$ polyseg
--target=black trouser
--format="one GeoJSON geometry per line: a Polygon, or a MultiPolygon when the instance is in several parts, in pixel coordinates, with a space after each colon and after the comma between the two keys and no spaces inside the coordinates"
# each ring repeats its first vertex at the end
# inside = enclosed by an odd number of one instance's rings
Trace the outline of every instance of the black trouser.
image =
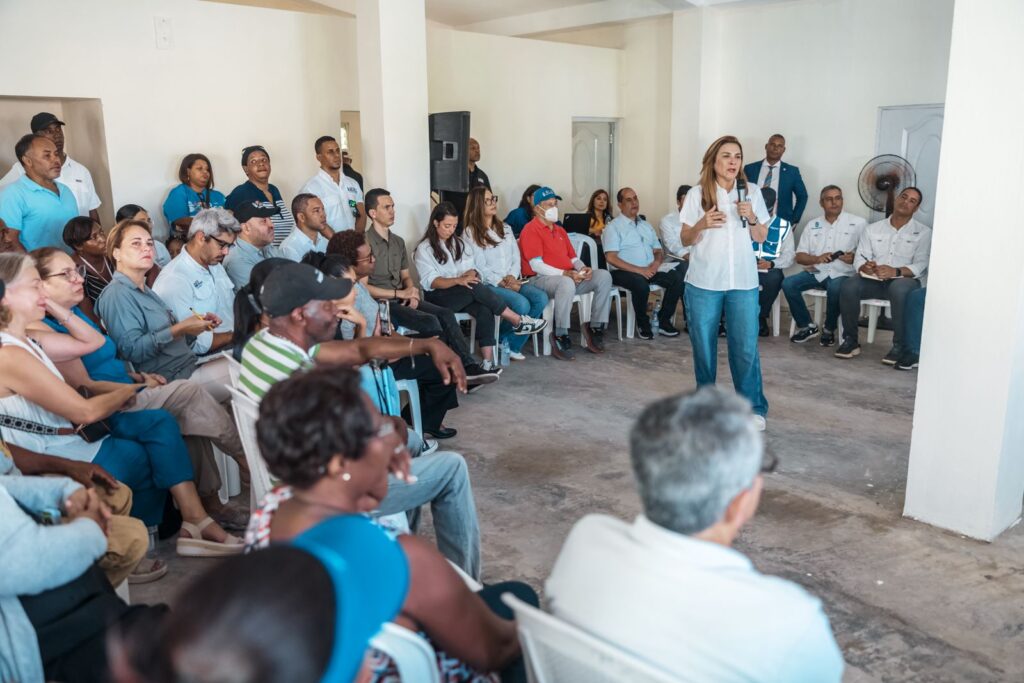
{"type": "MultiPolygon", "coordinates": [[[[501,597],[502,593],[510,593],[520,600],[534,607],[539,607],[539,599],[535,591],[527,584],[517,581],[510,581],[489,585],[485,585],[477,594],[496,615],[506,620],[514,620],[514,615],[509,607],[502,602],[501,597]]],[[[500,673],[502,683],[527,683],[527,678],[524,660],[521,656],[504,668],[500,673]]]]}
{"type": "Polygon", "coordinates": [[[460,358],[464,365],[470,365],[478,363],[470,353],[468,343],[451,309],[420,300],[416,310],[404,304],[399,300],[393,298],[390,302],[389,311],[393,325],[404,327],[423,337],[438,337],[452,349],[460,358]]]}
{"type": "Polygon", "coordinates": [[[893,323],[893,347],[897,352],[902,350],[904,327],[903,321],[907,297],[913,290],[920,288],[920,281],[915,278],[897,278],[885,281],[879,281],[861,277],[857,273],[844,281],[840,290],[840,313],[842,318],[844,339],[858,340],[858,321],[860,313],[860,303],[862,299],[889,299],[893,323]]]}
{"type": "Polygon", "coordinates": [[[503,300],[485,284],[474,284],[469,287],[458,286],[426,292],[425,296],[430,303],[449,309],[454,312],[466,312],[476,320],[476,341],[482,347],[490,347],[495,345],[496,341],[495,317],[501,314],[507,307],[503,300]]]}
{"type": "Polygon", "coordinates": [[[644,329],[650,329],[650,321],[647,312],[647,305],[650,292],[649,285],[654,284],[664,288],[663,298],[659,314],[659,323],[663,324],[670,321],[681,298],[684,284],[685,269],[677,267],[665,272],[658,272],[649,280],[639,274],[618,269],[611,271],[613,283],[617,286],[627,289],[630,293],[638,327],[644,329]]]}
{"type": "Polygon", "coordinates": [[[778,268],[772,268],[767,271],[758,273],[761,289],[759,293],[760,317],[763,320],[770,317],[772,307],[780,292],[785,275],[782,270],[778,268]]]}
{"type": "Polygon", "coordinates": [[[397,380],[413,380],[417,382],[424,431],[439,432],[447,411],[458,407],[457,391],[454,383],[445,385],[439,372],[429,356],[421,355],[411,359],[407,357],[389,364],[397,380]]]}

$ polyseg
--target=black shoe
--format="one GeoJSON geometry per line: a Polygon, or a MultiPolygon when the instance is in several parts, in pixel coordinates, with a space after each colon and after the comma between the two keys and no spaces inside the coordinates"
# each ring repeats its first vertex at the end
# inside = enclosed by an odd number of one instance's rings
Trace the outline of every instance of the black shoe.
{"type": "Polygon", "coordinates": [[[860,354],[861,348],[858,342],[854,338],[846,337],[834,354],[838,358],[850,359],[860,354]]]}
{"type": "Polygon", "coordinates": [[[551,344],[552,354],[557,360],[571,361],[575,359],[575,355],[572,349],[572,343],[569,335],[557,336],[552,333],[551,344]]]}
{"type": "Polygon", "coordinates": [[[640,339],[647,340],[652,340],[654,336],[651,327],[648,325],[637,325],[637,335],[640,339]]]}
{"type": "Polygon", "coordinates": [[[583,325],[583,332],[587,350],[592,353],[596,354],[600,354],[604,353],[604,329],[594,329],[587,325],[583,325]]]}
{"type": "Polygon", "coordinates": [[[679,330],[672,325],[670,321],[659,321],[659,328],[658,333],[663,336],[670,337],[675,337],[680,335],[679,330]]]}
{"type": "Polygon", "coordinates": [[[770,336],[770,330],[767,318],[759,318],[759,328],[758,337],[766,337],[770,336]]]}
{"type": "Polygon", "coordinates": [[[499,374],[496,372],[488,370],[478,363],[472,363],[464,366],[467,379],[467,384],[472,385],[479,385],[492,383],[498,380],[499,374]]]}
{"type": "Polygon", "coordinates": [[[442,440],[451,438],[457,435],[457,430],[453,428],[441,426],[438,430],[423,429],[425,433],[435,439],[442,440]]]}
{"type": "Polygon", "coordinates": [[[892,347],[886,355],[881,362],[884,364],[892,366],[896,365],[901,356],[901,352],[896,348],[892,347]]]}
{"type": "Polygon", "coordinates": [[[720,322],[718,332],[718,337],[726,337],[727,333],[726,328],[724,322],[720,322]]]}
{"type": "Polygon", "coordinates": [[[794,335],[790,339],[791,342],[796,343],[803,343],[821,334],[820,329],[815,325],[812,324],[805,327],[798,329],[794,335]]]}
{"type": "Polygon", "coordinates": [[[900,356],[894,367],[899,370],[908,371],[917,368],[919,364],[919,355],[905,350],[900,356]]]}
{"type": "Polygon", "coordinates": [[[833,331],[825,329],[821,333],[819,342],[820,346],[825,347],[830,347],[835,345],[835,335],[833,331]]]}

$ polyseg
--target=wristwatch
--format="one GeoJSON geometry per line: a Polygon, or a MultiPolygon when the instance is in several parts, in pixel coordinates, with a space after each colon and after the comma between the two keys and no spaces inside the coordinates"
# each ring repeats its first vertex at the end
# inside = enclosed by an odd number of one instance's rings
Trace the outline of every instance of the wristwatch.
{"type": "Polygon", "coordinates": [[[895,278],[900,278],[903,276],[902,273],[902,268],[900,267],[896,267],[895,269],[896,273],[895,278]]]}

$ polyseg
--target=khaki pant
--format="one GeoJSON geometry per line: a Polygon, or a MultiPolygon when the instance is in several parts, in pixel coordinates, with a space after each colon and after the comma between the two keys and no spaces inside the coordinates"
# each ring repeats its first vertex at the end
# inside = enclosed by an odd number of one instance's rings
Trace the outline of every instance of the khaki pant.
{"type": "Polygon", "coordinates": [[[139,520],[129,516],[132,503],[132,490],[127,486],[122,484],[112,492],[108,492],[101,486],[95,487],[99,498],[110,507],[112,515],[108,525],[107,550],[98,563],[106,574],[112,586],[117,586],[125,580],[147,553],[149,542],[148,532],[144,524],[139,520]]]}

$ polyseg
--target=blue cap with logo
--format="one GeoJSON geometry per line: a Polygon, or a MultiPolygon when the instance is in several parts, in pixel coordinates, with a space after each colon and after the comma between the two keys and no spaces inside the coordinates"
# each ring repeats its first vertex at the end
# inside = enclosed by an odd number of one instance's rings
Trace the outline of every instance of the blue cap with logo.
{"type": "Polygon", "coordinates": [[[536,190],[533,195],[533,203],[535,206],[546,200],[554,198],[554,199],[561,200],[563,199],[555,193],[550,187],[544,186],[536,190]]]}

